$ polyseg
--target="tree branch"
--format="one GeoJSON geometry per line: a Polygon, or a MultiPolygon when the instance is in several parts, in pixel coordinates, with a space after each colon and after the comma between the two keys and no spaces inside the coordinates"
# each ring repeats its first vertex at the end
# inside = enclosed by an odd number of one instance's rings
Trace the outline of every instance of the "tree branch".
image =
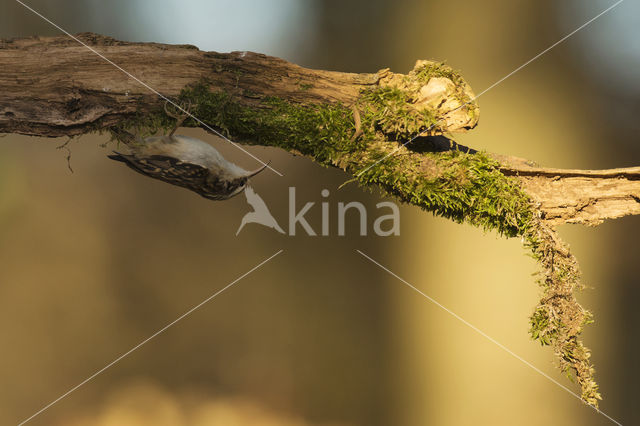
{"type": "MultiPolygon", "coordinates": [[[[529,161],[505,155],[481,153],[459,145],[442,135],[469,130],[477,124],[479,111],[471,89],[458,73],[441,63],[420,60],[406,76],[385,69],[372,74],[355,74],[306,69],[277,58],[249,52],[218,53],[201,51],[193,46],[124,42],[87,32],[77,37],[110,60],[111,64],[68,37],[35,38],[0,41],[0,132],[49,137],[70,136],[105,130],[120,140],[129,128],[145,134],[172,128],[175,122],[164,113],[164,101],[151,87],[177,102],[194,105],[192,112],[197,118],[240,142],[278,147],[308,157],[325,166],[335,166],[352,173],[360,186],[377,187],[401,200],[450,219],[497,231],[508,236],[520,236],[542,268],[539,280],[544,295],[531,318],[531,336],[543,344],[552,344],[563,371],[575,373],[585,401],[595,406],[600,398],[587,351],[578,338],[584,324],[588,323],[591,315],[578,304],[572,292],[581,287],[576,260],[558,237],[553,226],[563,223],[598,224],[604,220],[640,213],[640,167],[608,170],[565,170],[541,168],[529,161]],[[409,144],[403,145],[417,134],[422,135],[409,144]]],[[[197,127],[198,123],[189,118],[183,125],[197,127]]]]}
{"type": "MultiPolygon", "coordinates": [[[[118,125],[134,117],[157,114],[164,101],[148,89],[70,38],[59,37],[0,40],[0,132],[50,137],[77,135],[118,125]]],[[[212,92],[222,92],[233,98],[238,105],[246,107],[273,108],[261,101],[272,96],[298,106],[325,105],[356,105],[364,91],[403,86],[401,75],[385,70],[372,74],[355,74],[306,69],[277,58],[249,52],[218,53],[201,51],[192,46],[125,42],[87,32],[78,37],[127,71],[169,98],[178,99],[185,88],[206,80],[212,92]]],[[[538,203],[544,219],[555,225],[563,222],[595,225],[606,219],[640,213],[640,168],[595,171],[546,169],[532,167],[530,162],[505,155],[493,155],[501,164],[501,170],[505,175],[518,177],[528,195],[538,203]]],[[[451,83],[421,86],[411,102],[415,105],[433,106],[436,101],[445,101],[431,110],[432,116],[440,120],[429,133],[433,135],[473,128],[477,122],[477,107],[472,103],[451,113],[461,102],[450,101],[453,93],[459,89],[460,100],[469,101],[473,98],[470,88],[460,79],[453,78],[451,83]]],[[[395,134],[395,139],[421,129],[417,122],[413,129],[408,126],[395,134]]],[[[257,130],[240,136],[249,143],[256,143],[257,130]]],[[[402,150],[401,155],[420,155],[411,150],[402,150]]]]}
{"type": "Polygon", "coordinates": [[[592,226],[598,225],[606,219],[613,219],[629,215],[640,214],[640,167],[621,168],[604,170],[586,170],[543,168],[530,166],[526,160],[495,155],[494,157],[501,162],[501,170],[505,175],[518,177],[524,189],[539,206],[543,219],[553,225],[565,223],[582,224],[592,226]]]}

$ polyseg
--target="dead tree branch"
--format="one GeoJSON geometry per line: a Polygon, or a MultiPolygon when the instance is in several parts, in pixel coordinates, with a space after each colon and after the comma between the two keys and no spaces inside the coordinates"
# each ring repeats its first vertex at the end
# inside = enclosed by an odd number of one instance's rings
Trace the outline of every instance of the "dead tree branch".
{"type": "MultiPolygon", "coordinates": [[[[114,126],[136,115],[149,115],[161,109],[164,101],[148,89],[70,38],[62,37],[0,40],[0,132],[48,137],[73,136],[114,126]]],[[[297,105],[356,104],[362,91],[391,86],[400,76],[385,69],[373,74],[355,74],[306,69],[277,58],[249,52],[218,53],[201,51],[193,46],[122,42],[108,37],[86,33],[78,37],[130,73],[170,98],[178,98],[184,88],[204,80],[209,82],[210,90],[230,94],[238,104],[251,107],[259,104],[261,99],[275,97],[297,105]]],[[[640,168],[605,170],[562,170],[531,167],[527,161],[504,155],[495,155],[506,175],[516,176],[532,199],[539,203],[543,218],[553,224],[574,223],[594,225],[608,219],[640,213],[640,168]]],[[[475,126],[475,121],[460,115],[446,117],[447,124],[438,130],[455,131],[475,126]]],[[[420,156],[408,149],[403,154],[420,156]]]]}
{"type": "MultiPolygon", "coordinates": [[[[442,135],[472,129],[477,124],[479,111],[470,88],[458,73],[441,63],[421,61],[406,75],[383,70],[368,75],[306,69],[277,58],[250,52],[215,53],[199,51],[195,46],[124,42],[87,32],[77,37],[113,63],[110,63],[68,37],[32,38],[0,41],[0,132],[47,137],[72,136],[104,130],[120,140],[132,128],[146,133],[171,128],[175,122],[165,114],[164,101],[152,88],[178,103],[197,105],[192,113],[202,121],[239,142],[277,147],[308,157],[321,164],[345,169],[363,187],[377,187],[403,201],[451,219],[498,231],[506,236],[520,236],[542,268],[539,281],[544,294],[531,319],[531,336],[543,344],[552,345],[564,372],[575,374],[585,401],[595,406],[600,397],[587,350],[578,337],[591,315],[576,302],[573,291],[580,287],[578,263],[554,231],[555,225],[565,223],[596,225],[602,221],[640,213],[640,167],[606,170],[567,170],[540,168],[529,161],[505,155],[480,153],[447,139],[442,135]],[[419,133],[425,134],[405,147],[404,143],[419,133]]],[[[183,125],[197,127],[197,121],[188,118],[183,125]]]]}

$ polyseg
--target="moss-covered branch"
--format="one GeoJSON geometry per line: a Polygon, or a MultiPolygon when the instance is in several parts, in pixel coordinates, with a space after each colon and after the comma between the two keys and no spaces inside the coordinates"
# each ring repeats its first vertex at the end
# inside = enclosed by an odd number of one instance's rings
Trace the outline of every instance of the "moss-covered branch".
{"type": "MultiPolygon", "coordinates": [[[[578,268],[574,257],[556,235],[553,225],[566,222],[596,224],[607,218],[640,213],[640,168],[600,171],[553,170],[535,167],[528,161],[469,150],[445,149],[431,149],[435,136],[471,129],[477,124],[479,112],[470,88],[458,73],[441,63],[420,60],[407,76],[383,70],[373,74],[352,74],[304,69],[283,60],[249,52],[222,54],[198,51],[195,47],[123,42],[93,34],[83,34],[79,37],[123,68],[173,100],[192,105],[191,114],[239,142],[277,147],[305,156],[320,164],[344,169],[363,188],[378,188],[402,201],[458,222],[464,222],[511,237],[521,237],[541,267],[539,282],[544,295],[531,318],[531,336],[542,344],[553,346],[564,372],[576,374],[585,401],[596,406],[599,396],[587,350],[579,340],[579,334],[591,316],[575,301],[574,290],[580,287],[578,268]],[[404,143],[422,131],[424,136],[404,147],[404,143]]],[[[132,129],[144,135],[173,127],[173,119],[164,114],[164,100],[69,38],[0,40],[0,132],[52,137],[108,130],[116,138],[132,129]]],[[[198,126],[195,120],[186,120],[184,126],[198,126]]]]}
{"type": "MultiPolygon", "coordinates": [[[[203,82],[185,90],[180,100],[198,105],[195,114],[241,141],[278,147],[307,156],[319,163],[344,169],[364,188],[376,187],[404,202],[458,222],[464,222],[511,237],[520,236],[541,266],[539,283],[543,291],[543,297],[531,318],[531,336],[544,345],[552,345],[564,372],[574,373],[581,387],[583,399],[596,407],[600,397],[589,359],[589,352],[579,340],[579,334],[591,315],[578,304],[573,291],[580,287],[577,263],[549,223],[543,220],[538,206],[524,189],[519,180],[504,173],[502,164],[485,153],[466,153],[459,150],[415,153],[408,148],[399,148],[398,135],[403,140],[436,122],[435,114],[427,110],[412,115],[409,106],[414,95],[410,90],[394,88],[372,88],[363,90],[355,105],[358,112],[339,104],[308,107],[290,104],[277,98],[264,99],[263,107],[242,107],[225,93],[211,92],[207,84],[203,82]],[[356,126],[355,114],[360,116],[360,126],[356,126]]],[[[420,63],[406,78],[410,80],[421,73],[423,67],[431,64],[420,63]]]]}

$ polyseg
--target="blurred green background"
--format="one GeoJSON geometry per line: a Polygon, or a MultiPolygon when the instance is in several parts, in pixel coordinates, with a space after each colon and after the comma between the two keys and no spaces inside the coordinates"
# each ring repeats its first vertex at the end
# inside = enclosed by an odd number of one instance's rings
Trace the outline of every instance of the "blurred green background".
{"type": "MultiPolygon", "coordinates": [[[[360,249],[574,391],[579,390],[555,369],[552,353],[528,339],[528,318],[539,295],[531,275],[537,268],[518,242],[437,218],[414,207],[402,206],[400,237],[360,237],[354,220],[344,237],[290,237],[250,224],[236,238],[235,231],[248,207],[243,195],[226,202],[211,202],[185,190],[142,177],[107,159],[106,136],[88,135],[71,142],[73,175],[67,168],[65,151],[55,148],[65,141],[6,135],[0,143],[0,424],[18,423],[282,247],[285,252],[31,421],[33,425],[511,425],[604,425],[610,422],[356,253],[360,249]]],[[[72,33],[93,31],[125,40],[193,44],[206,51],[251,50],[278,56],[306,67],[353,72],[372,72],[386,67],[406,73],[417,59],[447,60],[478,93],[613,3],[604,1],[330,1],[313,0],[227,1],[111,1],[31,0],[27,3],[72,33]]],[[[480,127],[455,139],[474,148],[524,157],[552,167],[601,168],[640,165],[638,138],[640,106],[640,4],[629,0],[480,98],[480,127]]],[[[591,349],[604,400],[600,408],[624,424],[640,424],[637,357],[640,322],[638,308],[640,265],[637,261],[640,217],[628,217],[593,228],[564,226],[559,230],[579,258],[588,288],[578,299],[595,314],[596,323],[585,330],[584,340],[591,349]]],[[[251,146],[249,150],[285,173],[283,178],[265,171],[252,182],[282,226],[286,226],[288,186],[296,186],[298,202],[316,201],[308,220],[319,230],[321,189],[330,189],[329,203],[360,201],[373,213],[382,196],[350,186],[337,189],[349,176],[274,149],[251,146]]],[[[0,3],[0,38],[60,34],[57,30],[14,1],[0,3]]],[[[184,129],[181,133],[202,137],[246,169],[256,165],[249,157],[200,130],[184,129]]]]}

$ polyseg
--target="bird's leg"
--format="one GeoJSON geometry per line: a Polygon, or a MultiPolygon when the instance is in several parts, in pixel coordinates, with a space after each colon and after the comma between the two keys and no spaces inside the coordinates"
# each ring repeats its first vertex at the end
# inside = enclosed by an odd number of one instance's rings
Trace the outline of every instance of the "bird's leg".
{"type": "MultiPolygon", "coordinates": [[[[183,123],[186,119],[188,117],[191,115],[189,111],[191,108],[191,103],[190,101],[185,105],[180,107],[182,112],[178,113],[170,112],[167,108],[168,102],[165,102],[164,107],[165,114],[177,120],[175,126],[169,134],[171,137],[183,123]]],[[[175,110],[178,110],[177,106],[175,110]]]]}

